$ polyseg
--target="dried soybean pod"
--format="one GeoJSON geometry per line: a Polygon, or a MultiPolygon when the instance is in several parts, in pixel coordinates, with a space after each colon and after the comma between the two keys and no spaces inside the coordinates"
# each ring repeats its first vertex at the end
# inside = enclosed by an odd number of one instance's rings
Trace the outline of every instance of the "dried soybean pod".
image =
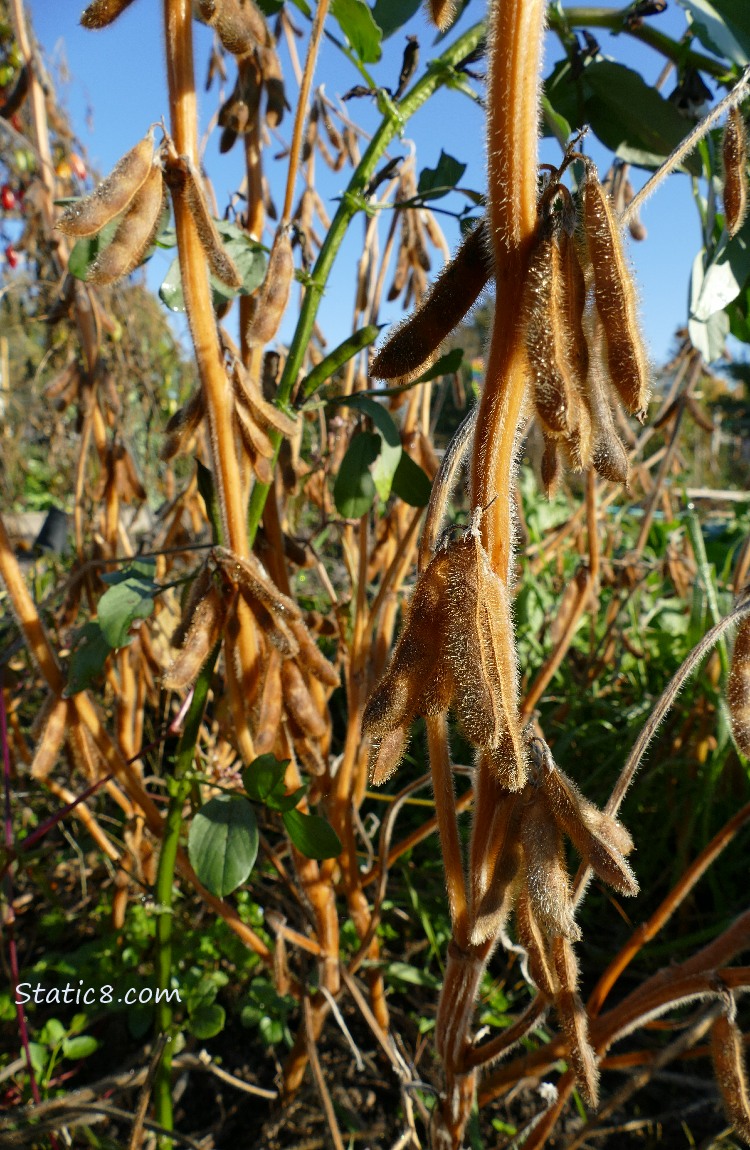
{"type": "Polygon", "coordinates": [[[544,428],[549,435],[565,435],[571,430],[569,423],[570,389],[560,356],[564,340],[557,300],[559,290],[560,254],[556,237],[544,232],[539,236],[532,252],[525,286],[524,319],[526,353],[532,381],[535,409],[544,428]]]}
{"type": "Polygon", "coordinates": [[[197,603],[185,636],[184,643],[173,661],[162,676],[162,684],[166,690],[182,691],[194,682],[213,648],[221,638],[227,615],[227,600],[216,585],[212,583],[203,598],[197,603]]]}
{"type": "Polygon", "coordinates": [[[554,491],[558,476],[559,463],[557,449],[557,444],[554,438],[550,437],[543,433],[544,445],[544,451],[541,462],[541,476],[547,497],[550,498],[554,491]]]}
{"type": "Polygon", "coordinates": [[[392,333],[374,359],[371,370],[372,376],[406,383],[418,377],[439,345],[461,321],[474,304],[494,273],[486,222],[483,218],[465,238],[452,260],[443,269],[425,296],[417,310],[392,333]]]}
{"type": "Polygon", "coordinates": [[[64,739],[68,716],[68,701],[51,694],[46,701],[39,716],[38,724],[40,731],[30,770],[32,778],[45,780],[56,765],[64,739]]]}
{"type": "Polygon", "coordinates": [[[574,238],[564,228],[559,238],[560,254],[560,286],[559,297],[564,338],[561,350],[577,398],[576,402],[577,414],[580,414],[580,396],[585,385],[589,367],[589,351],[583,322],[587,293],[584,273],[580,261],[579,246],[574,238]]]}
{"type": "Polygon", "coordinates": [[[319,682],[331,687],[337,687],[340,682],[340,676],[337,670],[321,652],[304,621],[300,620],[290,620],[290,627],[298,642],[299,646],[298,662],[302,664],[319,682]]]}
{"type": "Polygon", "coordinates": [[[120,159],[112,171],[91,194],[68,207],[57,222],[56,227],[65,234],[78,238],[95,234],[125,209],[144,185],[151,172],[154,150],[154,131],[152,127],[145,137],[120,159]]]}
{"type": "Polygon", "coordinates": [[[635,290],[624,252],[619,224],[614,216],[608,196],[600,184],[594,164],[587,160],[585,177],[582,184],[583,223],[593,275],[596,307],[601,319],[605,335],[609,376],[626,409],[637,416],[646,411],[649,398],[649,368],[637,321],[635,290]]]}
{"type": "Polygon", "coordinates": [[[265,278],[258,292],[251,300],[251,308],[252,314],[246,335],[248,343],[252,346],[263,346],[272,340],[277,332],[286,308],[294,275],[294,266],[292,250],[288,229],[282,227],[277,232],[271,249],[265,278]]]}
{"type": "Polygon", "coordinates": [[[129,7],[133,0],[94,0],[83,12],[80,22],[83,27],[95,30],[106,27],[114,21],[123,11],[129,7]]]}
{"type": "Polygon", "coordinates": [[[255,422],[242,401],[238,398],[235,404],[235,414],[238,427],[251,455],[255,455],[268,460],[273,459],[275,452],[274,446],[266,434],[255,422]]]}
{"type": "Polygon", "coordinates": [[[555,1000],[555,1006],[569,1046],[570,1059],[580,1088],[585,1100],[593,1107],[597,1107],[599,1071],[596,1056],[589,1042],[588,1029],[588,1017],[577,991],[579,972],[575,952],[566,938],[558,937],[553,940],[552,949],[553,960],[561,989],[555,1000]]]}
{"type": "Polygon", "coordinates": [[[184,406],[175,413],[169,420],[165,429],[165,441],[160,452],[161,460],[168,461],[179,453],[186,445],[188,440],[195,432],[199,426],[205,414],[205,404],[202,390],[200,385],[192,395],[184,406]]]}
{"type": "Polygon", "coordinates": [[[275,47],[270,42],[260,51],[260,65],[266,97],[265,119],[270,128],[278,127],[283,119],[285,111],[289,106],[286,97],[280,63],[275,47]]]}
{"type": "Polygon", "coordinates": [[[569,878],[565,866],[563,840],[552,815],[542,796],[536,793],[524,809],[521,824],[521,842],[526,864],[528,896],[535,917],[547,939],[560,935],[572,940],[581,939],[581,932],[573,916],[569,878]]]}
{"type": "Polygon", "coordinates": [[[283,699],[281,684],[281,653],[272,647],[269,652],[254,739],[256,754],[259,755],[271,752],[280,731],[283,699]]]}
{"type": "Polygon", "coordinates": [[[743,754],[750,757],[750,615],[741,620],[738,628],[733,651],[730,671],[727,684],[727,696],[734,737],[743,754]]]}
{"type": "Polygon", "coordinates": [[[97,284],[108,284],[132,272],[138,265],[152,242],[157,229],[165,198],[165,189],[160,165],[155,163],[142,187],[133,199],[120,224],[111,243],[99,254],[87,272],[87,280],[97,284]]]}
{"type": "Polygon", "coordinates": [[[556,821],[562,826],[580,855],[603,881],[624,895],[636,895],[639,889],[637,881],[620,848],[625,847],[628,852],[632,849],[632,840],[623,826],[600,812],[582,796],[570,779],[554,766],[546,766],[542,786],[556,821]]]}
{"type": "Polygon", "coordinates": [[[536,987],[549,998],[554,998],[559,990],[558,979],[548,951],[546,941],[534,917],[527,888],[522,886],[517,900],[515,913],[516,929],[519,941],[526,951],[528,960],[528,972],[536,987]]]}
{"type": "Polygon", "coordinates": [[[599,352],[602,340],[602,325],[595,317],[591,317],[591,335],[589,343],[591,360],[583,397],[590,425],[590,452],[591,464],[602,477],[612,482],[627,485],[629,481],[629,463],[627,453],[617,432],[610,404],[602,377],[599,352]]]}
{"type": "Polygon", "coordinates": [[[450,25],[455,18],[456,10],[456,4],[455,0],[428,0],[427,6],[429,17],[441,32],[445,31],[450,25]]]}
{"type": "Polygon", "coordinates": [[[744,1062],[744,1043],[742,1034],[736,1022],[736,1007],[732,998],[728,1011],[716,1019],[711,1029],[710,1044],[715,1075],[720,1091],[727,1119],[741,1138],[750,1143],[750,1106],[744,1062]]]}
{"type": "Polygon", "coordinates": [[[269,39],[269,33],[263,16],[252,0],[197,0],[196,7],[199,18],[215,29],[224,48],[234,55],[240,57],[248,55],[257,47],[265,46],[269,39]]]}
{"type": "Polygon", "coordinates": [[[233,261],[224,248],[222,239],[208,208],[200,179],[192,164],[188,160],[183,191],[186,204],[193,218],[200,242],[206,255],[211,270],[216,278],[231,289],[238,290],[242,287],[242,279],[233,261]]]}
{"type": "Polygon", "coordinates": [[[300,669],[293,660],[285,660],[282,665],[281,680],[285,706],[290,716],[305,735],[312,739],[320,739],[326,734],[327,724],[316,707],[300,669]]]}
{"type": "Polygon", "coordinates": [[[747,185],[747,133],[742,111],[737,107],[733,107],[729,112],[724,131],[722,149],[724,177],[723,198],[726,230],[732,238],[741,228],[746,215],[748,190],[747,185]]]}
{"type": "Polygon", "coordinates": [[[237,398],[242,401],[251,413],[256,423],[266,431],[272,429],[287,437],[293,437],[297,430],[297,423],[293,418],[265,399],[259,385],[252,374],[246,370],[240,359],[236,357],[232,366],[232,381],[237,398]]]}

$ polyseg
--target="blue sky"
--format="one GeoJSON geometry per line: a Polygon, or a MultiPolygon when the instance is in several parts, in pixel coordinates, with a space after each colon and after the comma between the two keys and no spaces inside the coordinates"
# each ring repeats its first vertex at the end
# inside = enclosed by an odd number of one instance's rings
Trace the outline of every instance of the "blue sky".
{"type": "MultiPolygon", "coordinates": [[[[81,0],[29,0],[35,31],[56,76],[64,64],[68,79],[57,86],[92,167],[104,175],[154,121],[167,114],[160,4],[155,0],[138,0],[109,28],[95,33],[79,28],[81,0]]],[[[643,214],[649,239],[629,246],[639,288],[644,333],[655,363],[667,358],[674,330],[685,322],[689,271],[700,242],[699,224],[687,176],[676,176],[646,204],[643,214]]],[[[405,141],[393,145],[388,155],[404,154],[409,140],[416,144],[418,167],[434,167],[442,148],[468,166],[461,184],[481,191],[485,183],[482,110],[461,94],[443,92],[436,97],[408,123],[405,141]]],[[[365,221],[357,218],[340,253],[321,312],[321,325],[333,345],[349,333],[357,256],[365,221]]],[[[384,45],[383,61],[372,68],[375,79],[395,87],[406,32],[418,34],[424,63],[434,51],[434,35],[421,12],[384,45]]],[[[604,54],[641,70],[651,82],[661,71],[663,58],[629,38],[596,34],[604,54]]],[[[216,135],[210,142],[204,159],[221,207],[242,177],[240,147],[221,158],[216,135]]],[[[330,44],[324,42],[316,82],[325,81],[327,94],[334,99],[361,80],[353,66],[330,44]]],[[[202,92],[211,40],[211,31],[195,24],[196,68],[201,96],[201,121],[206,124],[217,105],[216,87],[207,96],[202,92]]],[[[348,176],[348,168],[335,175],[318,162],[322,194],[331,212],[348,176]]],[[[672,4],[656,26],[677,38],[685,28],[683,11],[672,4]]],[[[148,269],[148,282],[157,287],[169,264],[169,255],[157,252],[148,269]]],[[[348,104],[349,113],[371,129],[377,121],[366,100],[348,104]]],[[[296,89],[285,46],[280,52],[292,106],[296,89]]],[[[278,202],[284,165],[269,163],[269,177],[278,202]]],[[[457,27],[459,31],[481,16],[483,6],[474,0],[457,27]]],[[[550,36],[545,61],[545,73],[562,54],[558,42],[550,36]]],[[[458,241],[458,227],[452,219],[442,217],[441,222],[451,247],[458,241]]],[[[594,143],[590,150],[604,172],[611,158],[594,143]]],[[[559,147],[545,142],[542,159],[559,160],[559,147]]],[[[451,196],[440,204],[458,209],[464,203],[451,196]]],[[[287,139],[292,123],[288,117],[282,125],[282,135],[287,139]]],[[[646,173],[632,172],[634,185],[644,182],[646,173]]],[[[398,319],[398,312],[384,310],[382,319],[398,319]]],[[[281,149],[273,139],[269,155],[281,149]]],[[[675,83],[670,78],[664,89],[669,92],[675,83]]]]}

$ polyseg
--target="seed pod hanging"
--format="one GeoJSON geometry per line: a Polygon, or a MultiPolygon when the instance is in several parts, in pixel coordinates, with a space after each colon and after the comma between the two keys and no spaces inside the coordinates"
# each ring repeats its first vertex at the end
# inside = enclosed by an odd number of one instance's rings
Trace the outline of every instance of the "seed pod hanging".
{"type": "Polygon", "coordinates": [[[722,149],[724,177],[723,198],[727,233],[732,237],[741,229],[747,210],[748,183],[747,166],[748,162],[747,147],[747,132],[743,116],[739,108],[735,107],[730,110],[724,131],[722,149]]]}
{"type": "Polygon", "coordinates": [[[125,9],[129,7],[133,0],[94,0],[83,12],[80,22],[83,27],[95,30],[103,28],[112,23],[125,9]]]}
{"type": "Polygon", "coordinates": [[[145,137],[120,159],[112,171],[91,194],[69,206],[57,222],[56,227],[65,234],[78,238],[95,234],[125,209],[143,186],[152,170],[154,150],[154,131],[152,127],[145,137]]]}
{"type": "Polygon", "coordinates": [[[100,284],[112,283],[130,273],[138,266],[155,237],[165,200],[165,188],[160,164],[154,163],[143,186],[131,202],[110,244],[102,250],[87,272],[88,281],[100,284]]]}
{"type": "Polygon", "coordinates": [[[750,617],[745,617],[739,624],[733,652],[730,672],[727,684],[727,695],[734,737],[743,754],[750,755],[750,617]]]}

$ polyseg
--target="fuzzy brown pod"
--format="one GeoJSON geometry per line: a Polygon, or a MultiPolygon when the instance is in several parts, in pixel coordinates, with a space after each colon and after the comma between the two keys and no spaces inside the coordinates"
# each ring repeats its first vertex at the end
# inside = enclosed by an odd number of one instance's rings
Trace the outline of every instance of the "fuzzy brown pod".
{"type": "Polygon", "coordinates": [[[732,998],[727,1011],[716,1020],[711,1028],[710,1045],[715,1076],[719,1087],[726,1116],[738,1135],[750,1143],[750,1106],[744,1056],[744,1039],[736,1020],[736,1007],[732,998]]]}
{"type": "Polygon", "coordinates": [[[599,1072],[596,1057],[589,1040],[588,1017],[577,990],[578,978],[578,964],[571,946],[567,939],[559,936],[553,940],[552,947],[553,960],[561,988],[555,998],[555,1007],[568,1044],[570,1058],[579,1088],[587,1103],[594,1108],[598,1105],[599,1072]]]}
{"type": "Polygon", "coordinates": [[[103,28],[111,24],[124,11],[132,4],[134,0],[94,0],[83,12],[80,21],[82,26],[89,29],[96,30],[103,28]]]}
{"type": "Polygon", "coordinates": [[[448,29],[455,18],[457,10],[457,5],[456,0],[427,0],[427,8],[428,16],[438,29],[443,32],[448,29]]]}
{"type": "Polygon", "coordinates": [[[228,613],[228,599],[210,577],[207,590],[194,604],[189,618],[183,621],[180,630],[184,632],[184,637],[177,655],[162,676],[162,686],[168,690],[183,691],[194,682],[216,644],[221,640],[228,613]]]}
{"type": "Polygon", "coordinates": [[[624,855],[633,849],[632,839],[624,826],[615,819],[598,809],[583,796],[573,782],[554,764],[547,748],[543,767],[542,788],[555,821],[568,836],[584,861],[593,869],[600,879],[624,895],[635,896],[639,889],[638,882],[624,855]]]}
{"type": "Polygon", "coordinates": [[[609,198],[599,181],[595,166],[591,161],[586,161],[586,173],[581,188],[583,226],[590,265],[593,275],[596,308],[602,322],[606,345],[606,356],[609,376],[626,410],[643,418],[648,405],[650,390],[650,371],[638,324],[635,289],[622,245],[621,229],[614,215],[609,198]]]}
{"type": "Polygon", "coordinates": [[[497,797],[493,817],[493,841],[485,857],[471,868],[472,880],[473,922],[471,932],[471,943],[477,945],[491,938],[496,938],[504,927],[516,899],[523,871],[519,832],[522,810],[519,794],[506,791],[497,797]]]}
{"type": "Polygon", "coordinates": [[[535,792],[524,808],[521,821],[521,841],[526,867],[526,882],[530,904],[536,920],[545,936],[550,939],[558,935],[574,941],[581,939],[581,931],[574,919],[569,878],[565,862],[563,837],[543,795],[535,792]]]}
{"type": "Polygon", "coordinates": [[[453,692],[452,672],[444,657],[443,646],[446,624],[446,589],[451,562],[447,552],[438,552],[418,580],[409,609],[386,672],[372,693],[366,705],[362,722],[363,736],[372,742],[370,768],[372,785],[380,785],[396,770],[407,744],[409,727],[415,716],[439,714],[447,709],[453,692]]]}
{"type": "Polygon", "coordinates": [[[277,650],[271,647],[266,662],[264,679],[257,720],[254,733],[254,742],[257,755],[261,755],[272,751],[278,737],[281,726],[283,699],[281,683],[281,653],[277,650]]]}
{"type": "Polygon", "coordinates": [[[294,436],[297,430],[297,421],[264,398],[261,387],[251,372],[246,369],[238,357],[234,357],[230,370],[230,374],[236,399],[246,407],[254,422],[265,432],[273,430],[288,438],[294,436]]]}
{"type": "Polygon", "coordinates": [[[742,112],[737,106],[729,111],[723,135],[722,151],[724,180],[723,198],[726,230],[731,237],[735,236],[742,226],[747,212],[748,186],[747,166],[748,162],[747,145],[747,131],[742,112]]]}
{"type": "Polygon", "coordinates": [[[266,46],[269,42],[269,34],[265,19],[253,0],[194,0],[194,8],[196,16],[215,30],[224,48],[232,54],[238,57],[249,55],[254,49],[266,46]]]}
{"type": "Polygon", "coordinates": [[[39,729],[38,740],[30,768],[31,778],[45,780],[57,763],[64,739],[69,716],[68,701],[50,694],[43,707],[36,725],[39,729]]]}
{"type": "Polygon", "coordinates": [[[515,908],[515,922],[518,941],[526,951],[529,976],[538,989],[549,998],[554,998],[559,993],[559,983],[547,942],[534,915],[528,889],[524,883],[520,889],[515,908]]]}
{"type": "Polygon", "coordinates": [[[266,95],[265,119],[270,128],[277,128],[283,120],[285,111],[289,106],[286,97],[280,62],[275,47],[269,42],[260,52],[259,56],[264,90],[266,95]]]}
{"type": "Polygon", "coordinates": [[[588,445],[590,456],[590,465],[604,478],[611,482],[629,486],[630,468],[627,452],[617,431],[600,361],[600,350],[603,337],[603,328],[594,315],[590,319],[590,336],[589,340],[590,360],[589,370],[583,394],[584,404],[588,418],[588,445]]]}
{"type": "Polygon", "coordinates": [[[165,440],[160,452],[160,459],[168,461],[180,453],[186,450],[190,440],[197,430],[205,414],[205,404],[202,389],[199,385],[185,405],[176,412],[169,420],[165,429],[165,440]]]}
{"type": "Polygon", "coordinates": [[[313,740],[318,740],[324,737],[328,729],[328,724],[315,703],[298,665],[294,660],[286,660],[282,663],[281,680],[284,704],[288,714],[304,735],[313,740]]]}
{"type": "Polygon", "coordinates": [[[246,335],[248,344],[253,347],[263,346],[272,340],[277,332],[287,305],[294,276],[294,263],[290,237],[287,228],[281,228],[277,231],[271,250],[266,273],[263,283],[256,294],[250,299],[250,319],[246,335]]]}
{"type": "Polygon", "coordinates": [[[116,231],[113,239],[100,253],[88,269],[86,280],[100,285],[112,283],[133,271],[141,261],[153,241],[164,205],[165,187],[160,164],[154,163],[143,185],[131,201],[116,231]]]}
{"type": "Polygon", "coordinates": [[[201,180],[189,159],[186,165],[185,178],[182,191],[186,205],[193,219],[198,236],[212,272],[221,283],[234,290],[239,290],[242,286],[242,279],[233,261],[225,249],[221,236],[209,211],[201,180]]]}
{"type": "Polygon", "coordinates": [[[69,206],[54,226],[65,234],[77,238],[91,236],[101,231],[103,227],[126,209],[152,173],[152,166],[154,154],[154,130],[152,127],[145,137],[120,159],[112,171],[91,194],[69,206]]]}
{"type": "Polygon", "coordinates": [[[729,707],[733,734],[738,746],[744,755],[750,756],[750,617],[744,617],[738,627],[733,651],[730,671],[727,683],[727,699],[729,707]]]}
{"type": "Polygon", "coordinates": [[[295,657],[298,651],[298,644],[290,626],[290,619],[301,619],[301,614],[296,604],[279,590],[255,555],[251,553],[247,558],[242,558],[226,548],[218,546],[212,549],[211,556],[227,581],[236,586],[249,606],[261,629],[285,658],[295,657]]]}
{"type": "Polygon", "coordinates": [[[452,260],[443,269],[420,303],[415,313],[397,327],[376,355],[370,372],[374,377],[406,383],[418,377],[428,366],[431,358],[444,340],[470,310],[492,277],[493,272],[491,251],[484,218],[468,233],[452,260]]]}
{"type": "Polygon", "coordinates": [[[488,752],[499,782],[510,791],[521,790],[526,782],[526,745],[522,736],[518,714],[519,675],[509,595],[507,589],[492,568],[481,541],[478,524],[476,520],[462,539],[455,540],[443,551],[447,582],[447,599],[445,653],[452,672],[453,688],[452,706],[465,733],[472,743],[488,752]]]}
{"type": "Polygon", "coordinates": [[[543,220],[530,257],[524,290],[523,313],[526,353],[533,391],[535,410],[547,435],[564,436],[569,435],[576,423],[575,389],[567,367],[567,355],[570,339],[565,323],[560,249],[557,231],[552,221],[543,220]]]}

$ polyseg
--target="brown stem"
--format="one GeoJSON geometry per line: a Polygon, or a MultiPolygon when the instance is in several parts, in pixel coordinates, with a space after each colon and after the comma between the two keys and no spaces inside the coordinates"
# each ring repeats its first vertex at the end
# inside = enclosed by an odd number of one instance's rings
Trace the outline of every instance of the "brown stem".
{"type": "Polygon", "coordinates": [[[295,185],[302,143],[302,136],[314,71],[328,7],[329,0],[318,0],[303,74],[301,82],[290,150],[285,197],[281,225],[288,225],[291,218],[295,185]]]}

